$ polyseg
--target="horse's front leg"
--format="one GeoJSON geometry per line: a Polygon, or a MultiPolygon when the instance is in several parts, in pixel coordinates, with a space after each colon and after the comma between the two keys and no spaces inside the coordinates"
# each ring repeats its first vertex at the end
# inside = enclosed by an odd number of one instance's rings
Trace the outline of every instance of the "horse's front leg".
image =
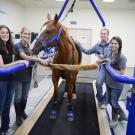
{"type": "Polygon", "coordinates": [[[74,116],[72,108],[72,100],[73,86],[73,80],[72,76],[68,78],[67,77],[66,81],[68,85],[67,89],[68,91],[67,90],[68,94],[67,92],[68,100],[68,106],[67,117],[69,121],[73,121],[74,120],[74,116]]]}
{"type": "Polygon", "coordinates": [[[75,74],[73,81],[73,92],[72,99],[76,99],[76,78],[77,76],[75,74]]]}
{"type": "Polygon", "coordinates": [[[58,94],[58,82],[60,77],[54,74],[52,76],[52,80],[54,85],[54,89],[53,100],[52,110],[50,116],[51,119],[55,119],[57,117],[57,113],[56,109],[58,94]]]}

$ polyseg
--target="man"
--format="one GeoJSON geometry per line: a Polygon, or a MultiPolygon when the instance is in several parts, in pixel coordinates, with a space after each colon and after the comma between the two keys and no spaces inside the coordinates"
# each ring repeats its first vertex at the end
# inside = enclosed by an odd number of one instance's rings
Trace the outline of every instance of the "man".
{"type": "MultiPolygon", "coordinates": [[[[98,59],[97,62],[100,63],[101,63],[102,60],[105,59],[109,58],[111,54],[111,49],[108,39],[109,34],[109,30],[105,28],[102,28],[100,32],[100,37],[101,41],[99,42],[91,48],[87,50],[85,49],[80,45],[79,45],[82,52],[88,55],[94,54],[96,55],[98,59]]],[[[104,82],[105,78],[105,70],[102,64],[100,64],[99,67],[99,73],[96,81],[97,95],[96,95],[98,102],[98,104],[102,110],[103,108],[104,110],[105,106],[106,99],[104,95],[103,97],[103,93],[102,86],[104,82]]]]}

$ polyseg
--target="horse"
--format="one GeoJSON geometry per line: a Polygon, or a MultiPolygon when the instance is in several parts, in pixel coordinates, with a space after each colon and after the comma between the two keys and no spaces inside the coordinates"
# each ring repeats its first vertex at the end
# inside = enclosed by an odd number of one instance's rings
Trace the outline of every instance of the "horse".
{"type": "MultiPolygon", "coordinates": [[[[53,20],[49,20],[46,22],[44,24],[41,31],[36,39],[34,43],[34,46],[32,50],[34,53],[38,54],[39,52],[47,47],[48,48],[52,47],[57,46],[57,51],[54,57],[53,62],[55,64],[62,64],[77,65],[81,63],[82,54],[79,48],[73,40],[69,35],[67,28],[58,21],[58,17],[57,14],[56,14],[53,20]]],[[[54,119],[57,117],[57,113],[56,108],[58,97],[58,82],[60,78],[61,76],[61,78],[66,80],[66,87],[65,87],[67,91],[68,103],[67,117],[69,121],[73,121],[74,119],[74,115],[72,107],[72,98],[73,90],[75,89],[75,85],[78,72],[79,71],[71,71],[55,69],[52,69],[52,80],[54,87],[53,101],[52,110],[50,116],[50,118],[54,119]]]]}

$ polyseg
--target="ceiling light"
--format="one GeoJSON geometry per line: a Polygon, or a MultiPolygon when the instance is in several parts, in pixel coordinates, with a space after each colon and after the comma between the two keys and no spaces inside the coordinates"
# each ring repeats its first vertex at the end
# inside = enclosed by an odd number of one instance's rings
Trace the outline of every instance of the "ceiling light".
{"type": "Polygon", "coordinates": [[[64,0],[57,0],[55,1],[62,2],[66,0],[64,0]]]}
{"type": "Polygon", "coordinates": [[[103,0],[103,2],[109,2],[107,3],[111,2],[114,2],[116,0],[103,0]]]}

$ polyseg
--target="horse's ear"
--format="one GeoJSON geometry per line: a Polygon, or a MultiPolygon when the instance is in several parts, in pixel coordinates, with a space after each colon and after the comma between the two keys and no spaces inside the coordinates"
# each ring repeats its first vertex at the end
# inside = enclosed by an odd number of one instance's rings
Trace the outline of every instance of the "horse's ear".
{"type": "Polygon", "coordinates": [[[48,12],[47,16],[47,20],[51,20],[51,16],[48,12]]]}
{"type": "Polygon", "coordinates": [[[58,15],[56,13],[54,19],[55,23],[59,22],[58,21],[58,15]]]}

